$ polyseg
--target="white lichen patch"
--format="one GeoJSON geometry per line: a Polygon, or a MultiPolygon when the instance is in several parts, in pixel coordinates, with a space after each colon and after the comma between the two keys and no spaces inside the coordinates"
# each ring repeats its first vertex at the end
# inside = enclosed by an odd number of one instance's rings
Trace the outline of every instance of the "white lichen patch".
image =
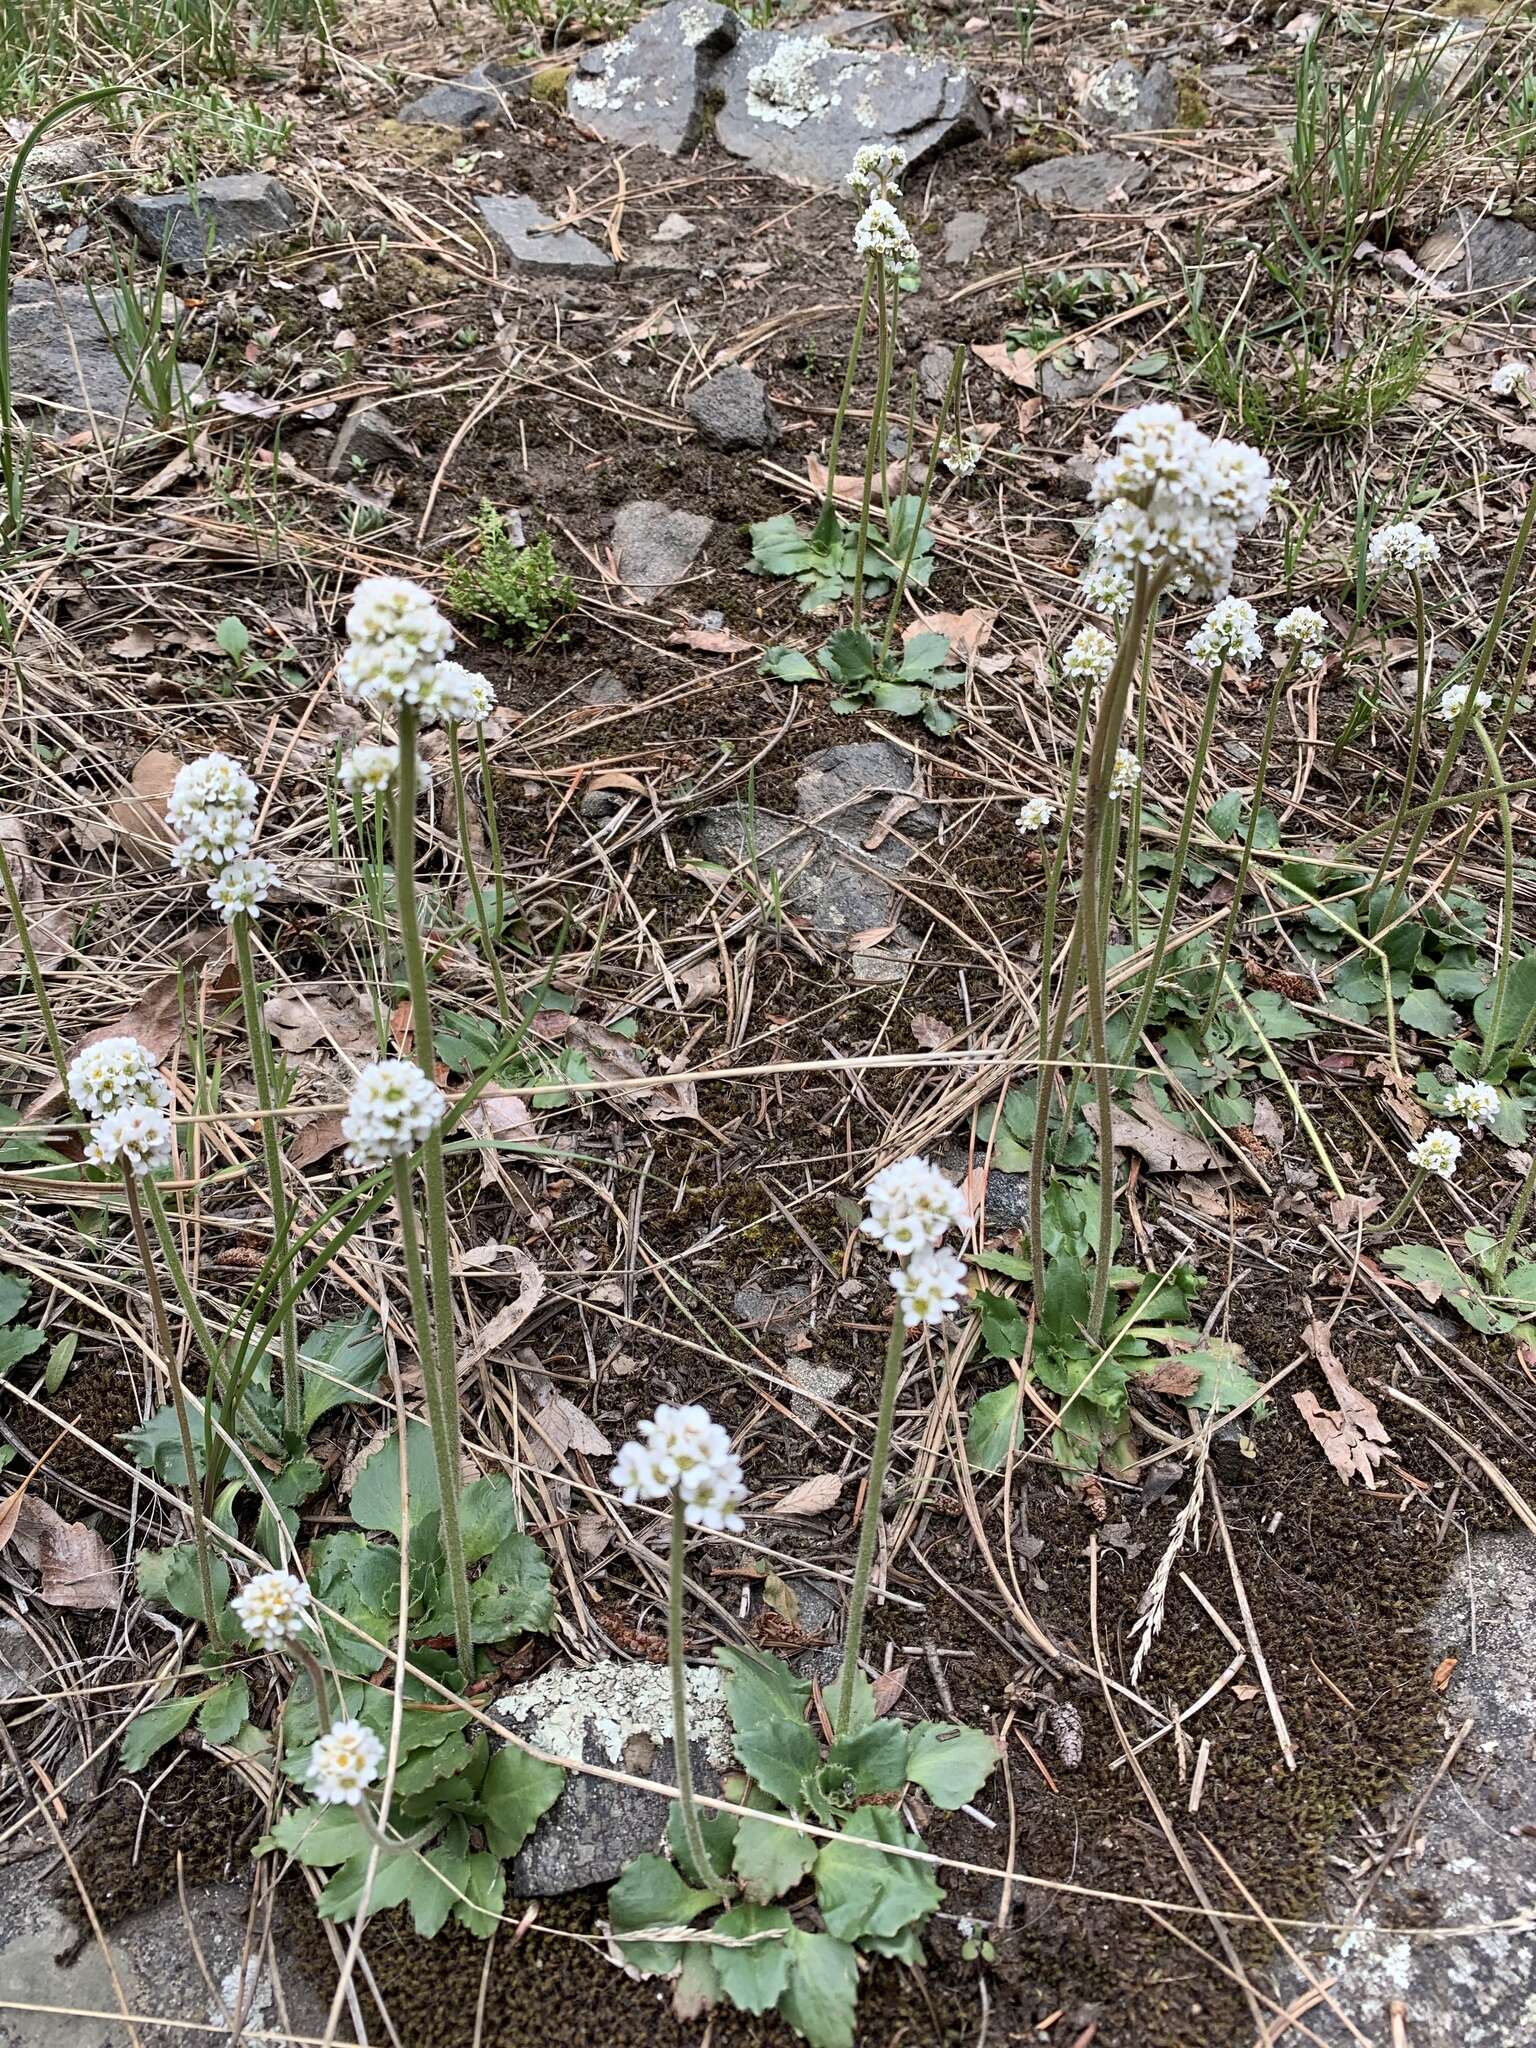
{"type": "Polygon", "coordinates": [[[691,47],[695,47],[711,33],[716,22],[715,10],[708,6],[686,6],[677,17],[677,27],[683,41],[691,47]]]}
{"type": "MultiPolygon", "coordinates": [[[[604,1663],[592,1667],[552,1669],[496,1702],[496,1712],[519,1726],[530,1743],[552,1754],[620,1765],[627,1740],[642,1733],[659,1743],[672,1740],[671,1679],[666,1665],[604,1663]],[[599,1755],[590,1755],[589,1736],[599,1755]]],[[[731,1735],[722,1674],[715,1668],[700,1668],[686,1673],[689,1742],[702,1745],[711,1760],[723,1767],[731,1762],[731,1735]]]]}
{"type": "Polygon", "coordinates": [[[578,108],[593,111],[614,109],[633,96],[640,84],[639,74],[635,70],[616,77],[615,72],[623,59],[634,53],[633,38],[626,36],[606,49],[604,74],[596,76],[577,74],[570,82],[569,99],[578,108]]]}
{"type": "Polygon", "coordinates": [[[833,95],[822,87],[816,77],[816,66],[834,55],[831,44],[822,36],[782,36],[771,55],[748,72],[747,109],[753,117],[791,129],[834,103],[833,95]]]}

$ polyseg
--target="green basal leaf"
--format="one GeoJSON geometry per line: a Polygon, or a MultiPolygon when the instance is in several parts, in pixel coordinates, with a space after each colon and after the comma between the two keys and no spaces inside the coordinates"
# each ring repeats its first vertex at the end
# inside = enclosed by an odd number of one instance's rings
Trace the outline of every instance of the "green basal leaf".
{"type": "Polygon", "coordinates": [[[516,1495],[510,1479],[504,1474],[498,1473],[475,1480],[462,1490],[460,1501],[461,1534],[467,1563],[473,1563],[489,1555],[505,1536],[519,1531],[519,1519],[516,1495]]]}
{"type": "Polygon", "coordinates": [[[30,1280],[13,1272],[0,1270],[0,1323],[9,1323],[18,1315],[28,1299],[31,1289],[30,1280]]]}
{"type": "Polygon", "coordinates": [[[967,1458],[972,1467],[985,1472],[995,1472],[1003,1468],[1022,1411],[1020,1388],[1011,1382],[979,1398],[972,1407],[966,1434],[967,1458]]]}
{"type": "Polygon", "coordinates": [[[127,1726],[120,1746],[120,1763],[126,1772],[136,1772],[144,1767],[156,1753],[183,1731],[200,1705],[200,1695],[170,1700],[144,1709],[127,1726]]]}
{"type": "Polygon", "coordinates": [[[719,2002],[722,1992],[710,1949],[701,1943],[679,1944],[681,1963],[673,1986],[672,2007],[674,2017],[685,2025],[699,2018],[719,2002]]]}
{"type": "Polygon", "coordinates": [[[521,1633],[547,1633],[554,1627],[555,1611],[548,1560],[536,1541],[519,1531],[505,1536],[487,1559],[483,1570],[470,1587],[472,1632],[476,1643],[499,1643],[521,1633]]]}
{"type": "MultiPolygon", "coordinates": [[[[699,1811],[698,1818],[706,1852],[715,1874],[722,1878],[730,1872],[737,1827],[737,1816],[730,1814],[699,1811]]],[[[690,1884],[706,1890],[712,1890],[705,1873],[696,1866],[687,1842],[680,1804],[674,1801],[669,1803],[667,1827],[667,1847],[682,1876],[690,1884]]]]}
{"type": "MultiPolygon", "coordinates": [[[[402,1488],[399,1436],[393,1433],[366,1459],[354,1482],[350,1503],[352,1518],[361,1528],[388,1532],[398,1538],[401,1532],[402,1488]]],[[[441,1505],[430,1432],[425,1424],[412,1418],[406,1423],[407,1439],[405,1474],[409,1492],[409,1511],[413,1528],[425,1515],[439,1511],[441,1505]]]]}
{"type": "Polygon", "coordinates": [[[510,1746],[498,1749],[487,1764],[478,1792],[479,1815],[489,1849],[499,1858],[514,1857],[545,1813],[551,1808],[564,1788],[565,1771],[510,1746]]]}
{"type": "Polygon", "coordinates": [[[903,679],[928,681],[934,672],[942,668],[950,653],[950,643],[946,635],[939,632],[917,633],[907,640],[899,667],[899,674],[903,679]]]}
{"type": "Polygon", "coordinates": [[[249,1718],[249,1688],[244,1675],[236,1674],[208,1694],[200,1704],[197,1717],[199,1731],[211,1744],[225,1745],[232,1744],[249,1718]]]}
{"type": "Polygon", "coordinates": [[[761,1820],[741,1818],[736,1828],[732,1868],[748,1898],[764,1904],[778,1897],[802,1880],[814,1865],[820,1846],[819,1840],[788,1827],[761,1820]]]}
{"type": "Polygon", "coordinates": [[[759,672],[776,679],[791,682],[820,680],[819,672],[814,663],[804,654],[792,648],[783,647],[766,650],[759,663],[759,672]]]}
{"type": "MultiPolygon", "coordinates": [[[[924,705],[922,715],[924,726],[936,737],[947,737],[957,728],[959,721],[957,714],[931,700],[924,705]]],[[[936,686],[941,679],[935,678],[936,686]]]]}
{"type": "Polygon", "coordinates": [[[1019,1304],[1011,1298],[981,1289],[974,1299],[982,1339],[989,1356],[1003,1360],[1013,1360],[1024,1355],[1029,1343],[1029,1324],[1019,1304]]]}
{"type": "Polygon", "coordinates": [[[829,1935],[795,1929],[787,1938],[789,1980],[777,2006],[781,2016],[813,2048],[853,2048],[859,1970],[853,1947],[829,1935]]]}
{"type": "Polygon", "coordinates": [[[779,1719],[763,1722],[751,1730],[735,1732],[734,1747],[738,1760],[763,1790],[788,1811],[799,1812],[813,1800],[814,1781],[821,1764],[820,1744],[808,1724],[779,1719]]]}
{"type": "Polygon", "coordinates": [[[1420,986],[1413,989],[1404,997],[1398,1007],[1398,1022],[1419,1031],[1442,1038],[1451,1038],[1460,1030],[1461,1021],[1458,1012],[1434,990],[1420,986]]]}
{"type": "Polygon", "coordinates": [[[780,1907],[749,1903],[735,1907],[722,1914],[712,1930],[715,1935],[753,1943],[746,1948],[712,1947],[710,1951],[720,1986],[738,2010],[756,2016],[774,2007],[788,1986],[791,1964],[785,1938],[794,1925],[787,1910],[780,1907]]]}
{"type": "Polygon", "coordinates": [[[1444,1297],[1472,1327],[1489,1334],[1507,1330],[1516,1318],[1487,1304],[1481,1292],[1449,1255],[1434,1246],[1408,1245],[1389,1248],[1380,1254],[1382,1263],[1418,1287],[1431,1290],[1431,1299],[1444,1297]]]}
{"type": "Polygon", "coordinates": [[[733,1725],[738,1732],[750,1732],[768,1722],[783,1721],[803,1724],[811,1696],[811,1683],[797,1678],[785,1661],[767,1652],[751,1652],[720,1646],[715,1653],[716,1661],[725,1674],[727,1705],[733,1725]]]}
{"type": "Polygon", "coordinates": [[[845,1779],[847,1790],[839,1803],[850,1806],[855,1796],[871,1796],[899,1789],[906,1776],[907,1735],[902,1723],[892,1719],[876,1720],[857,1732],[836,1739],[828,1752],[822,1783],[831,1786],[845,1779]]]}
{"type": "Polygon", "coordinates": [[[326,1806],[302,1806],[281,1814],[269,1834],[256,1844],[256,1855],[278,1848],[308,1867],[333,1867],[368,1849],[368,1837],[351,1809],[326,1806]]]}
{"type": "Polygon", "coordinates": [[[898,1815],[885,1807],[862,1808],[848,1820],[839,1839],[822,1846],[815,1865],[817,1903],[828,1930],[836,1939],[854,1941],[869,1935],[892,1937],[927,1918],[942,1902],[943,1894],[925,1866],[908,1858],[882,1855],[879,1845],[921,1849],[921,1841],[904,1829],[898,1815]]]}
{"type": "Polygon", "coordinates": [[[831,678],[845,684],[857,684],[872,676],[876,671],[878,656],[874,642],[863,631],[848,627],[833,633],[820,651],[821,666],[831,678]]]}
{"type": "MultiPolygon", "coordinates": [[[[1177,1362],[1198,1368],[1202,1377],[1193,1394],[1184,1397],[1194,1408],[1222,1411],[1238,1407],[1257,1393],[1258,1384],[1242,1362],[1244,1355],[1241,1346],[1225,1340],[1210,1339],[1197,1350],[1177,1352],[1177,1362]]],[[[1268,1411],[1268,1402],[1259,1402],[1254,1412],[1261,1416],[1268,1411]]]]}
{"type": "MultiPolygon", "coordinates": [[[[137,1562],[137,1581],[143,1597],[169,1606],[186,1617],[211,1626],[211,1618],[203,1613],[203,1597],[195,1547],[184,1543],[159,1551],[142,1551],[137,1562]]],[[[217,1555],[210,1560],[210,1576],[216,1609],[220,1611],[228,1604],[230,1584],[228,1567],[217,1555]]]]}
{"type": "Polygon", "coordinates": [[[926,701],[925,691],[917,685],[885,680],[881,680],[873,685],[868,694],[869,702],[877,708],[895,716],[908,717],[921,715],[926,701]]]}
{"type": "Polygon", "coordinates": [[[462,1886],[469,1902],[454,1900],[453,1918],[472,1934],[482,1939],[489,1939],[495,1932],[505,1908],[506,1894],[506,1874],[496,1855],[483,1851],[469,1854],[465,1862],[462,1886]]]}
{"type": "Polygon", "coordinates": [[[645,1975],[667,1975],[678,1966],[680,1950],[676,1943],[624,1939],[647,1928],[687,1926],[718,1901],[711,1892],[689,1886],[670,1862],[660,1856],[642,1855],[633,1861],[609,1891],[607,1904],[611,1928],[626,1962],[645,1975]]]}
{"type": "Polygon", "coordinates": [[[926,1721],[910,1730],[906,1776],[925,1790],[937,1807],[951,1811],[973,1799],[998,1762],[999,1752],[996,1742],[983,1731],[926,1721]]]}
{"type": "Polygon", "coordinates": [[[1040,1320],[1045,1333],[1062,1341],[1075,1340],[1087,1317],[1090,1304],[1089,1276],[1080,1259],[1064,1257],[1051,1260],[1046,1269],[1044,1297],[1040,1307],[1040,1320]]]}
{"type": "Polygon", "coordinates": [[[365,1400],[377,1385],[384,1369],[385,1348],[376,1318],[369,1314],[356,1319],[330,1322],[313,1332],[302,1345],[300,1355],[307,1368],[303,1372],[303,1431],[306,1436],[321,1417],[340,1406],[365,1400]]]}

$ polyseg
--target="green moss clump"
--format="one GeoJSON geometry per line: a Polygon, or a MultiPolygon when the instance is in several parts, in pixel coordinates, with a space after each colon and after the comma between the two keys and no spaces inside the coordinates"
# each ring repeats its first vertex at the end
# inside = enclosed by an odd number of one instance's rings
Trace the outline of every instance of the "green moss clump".
{"type": "Polygon", "coordinates": [[[1175,116],[1177,128],[1187,130],[1199,130],[1209,126],[1211,118],[1211,105],[1202,85],[1198,69],[1182,73],[1176,81],[1176,105],[1175,116]]]}

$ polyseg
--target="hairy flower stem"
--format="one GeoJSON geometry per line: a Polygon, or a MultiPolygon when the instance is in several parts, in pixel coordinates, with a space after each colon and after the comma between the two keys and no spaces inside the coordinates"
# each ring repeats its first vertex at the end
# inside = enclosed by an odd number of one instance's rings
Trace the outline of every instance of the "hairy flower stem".
{"type": "Polygon", "coordinates": [[[475,725],[475,733],[482,794],[491,862],[493,895],[492,928],[498,941],[505,927],[506,911],[506,894],[493,772],[483,723],[475,725]]]}
{"type": "Polygon", "coordinates": [[[686,1539],[685,1507],[681,1495],[674,1491],[671,1499],[669,1572],[668,1641],[671,1685],[674,1764],[684,1838],[701,1884],[725,1898],[733,1889],[717,1872],[707,1851],[695,1801],[687,1728],[687,1693],[684,1642],[684,1570],[686,1539]]]}
{"type": "MultiPolygon", "coordinates": [[[[442,1485],[441,1526],[460,1665],[466,1685],[474,1674],[469,1595],[460,1521],[459,1490],[460,1436],[445,1175],[441,1129],[434,1129],[421,1149],[426,1208],[431,1319],[417,1330],[423,1376],[433,1414],[433,1445],[442,1485]]],[[[415,707],[402,706],[399,722],[399,762],[394,820],[395,890],[411,1006],[414,1056],[423,1073],[433,1078],[435,1053],[426,958],[420,930],[415,884],[416,751],[419,722],[415,707]]],[[[402,1209],[402,1230],[414,1241],[414,1207],[408,1202],[402,1209]],[[411,1208],[412,1223],[406,1224],[405,1207],[411,1208]]]]}
{"type": "Polygon", "coordinates": [[[1402,793],[1375,873],[1364,895],[1367,906],[1387,874],[1411,801],[1423,736],[1428,684],[1427,632],[1422,578],[1413,572],[1410,577],[1414,598],[1416,650],[1416,676],[1414,712],[1402,793]]]}
{"type": "MultiPolygon", "coordinates": [[[[1126,891],[1129,938],[1133,951],[1139,951],[1141,894],[1140,875],[1143,793],[1139,779],[1132,791],[1129,807],[1126,891]]],[[[1149,611],[1141,646],[1140,687],[1137,694],[1137,729],[1135,751],[1138,762],[1146,759],[1146,736],[1156,612],[1155,605],[1149,611]]]]}
{"type": "Polygon", "coordinates": [[[875,465],[878,459],[882,472],[885,465],[885,417],[893,358],[893,327],[886,317],[887,277],[882,263],[877,278],[877,315],[879,330],[879,356],[875,397],[866,451],[860,512],[856,538],[852,625],[855,632],[861,630],[864,592],[864,570],[868,544],[875,465]]]}
{"type": "Polygon", "coordinates": [[[214,1602],[210,1550],[189,1411],[174,1344],[135,1176],[126,1167],[122,1175],[128,1212],[143,1272],[157,1337],[169,1381],[172,1404],[186,1470],[191,1522],[205,1621],[211,1642],[218,1642],[220,1634],[219,1611],[214,1602]]]}
{"type": "Polygon", "coordinates": [[[0,834],[0,881],[11,915],[28,980],[37,1004],[60,1085],[68,1102],[68,1064],[52,1007],[31,937],[28,920],[16,883],[3,836],[0,834]]]}
{"type": "Polygon", "coordinates": [[[1385,1232],[1390,1231],[1399,1226],[1426,1180],[1426,1171],[1422,1166],[1414,1169],[1411,1179],[1400,1201],[1380,1228],[1385,1232]]]}
{"type": "Polygon", "coordinates": [[[1043,1206],[1048,1144],[1050,1094],[1054,1091],[1072,1007],[1081,978],[1081,963],[1084,939],[1081,915],[1074,919],[1047,1033],[1042,1038],[1039,1058],[1035,1117],[1032,1131],[1028,1189],[1028,1231],[1034,1292],[1037,1303],[1043,1300],[1045,1285],[1043,1234],[1043,1206]]]}
{"type": "Polygon", "coordinates": [[[1497,798],[1503,845],[1503,882],[1501,928],[1492,1004],[1478,1070],[1480,1075],[1486,1073],[1497,1055],[1511,960],[1515,944],[1514,910],[1515,852],[1510,799],[1500,780],[1501,771],[1498,753],[1480,718],[1474,718],[1474,728],[1494,782],[1499,785],[1497,798]]]}
{"type": "Polygon", "coordinates": [[[1209,1031],[1225,992],[1226,976],[1255,843],[1279,708],[1296,667],[1298,656],[1294,652],[1276,677],[1267,706],[1254,787],[1250,799],[1249,814],[1233,888],[1233,893],[1223,927],[1211,996],[1198,1030],[1202,1042],[1209,1031]]]}
{"type": "Polygon", "coordinates": [[[1124,1056],[1129,1061],[1134,1061],[1156,997],[1158,979],[1167,951],[1196,815],[1199,808],[1204,774],[1213,734],[1224,670],[1217,665],[1210,678],[1186,796],[1182,811],[1162,908],[1155,934],[1151,955],[1131,1023],[1124,1056]]]}
{"type": "MultiPolygon", "coordinates": [[[[291,1213],[284,1181],[284,1162],[276,1117],[277,1095],[275,1060],[256,981],[248,914],[241,912],[232,921],[246,1030],[259,1111],[260,1136],[274,1235],[274,1248],[282,1271],[287,1267],[291,1213]]],[[[281,1318],[280,1337],[283,1378],[282,1406],[284,1435],[293,1449],[303,1441],[303,1405],[296,1305],[288,1305],[281,1318]]]]}
{"type": "Polygon", "coordinates": [[[845,420],[862,348],[863,336],[879,257],[871,256],[866,263],[865,277],[854,328],[848,361],[836,411],[828,451],[826,488],[821,510],[811,538],[814,546],[823,551],[831,546],[838,532],[838,518],[835,505],[836,475],[845,420]]]}
{"type": "Polygon", "coordinates": [[[858,1674],[863,1621],[881,1515],[883,1487],[888,1466],[896,1399],[901,1373],[905,1334],[899,1309],[894,1311],[884,1364],[876,1426],[848,1608],[845,1652],[833,1722],[835,1736],[849,1733],[858,1674]]]}
{"type": "Polygon", "coordinates": [[[1536,1154],[1527,1170],[1513,1208],[1509,1223],[1495,1251],[1491,1267],[1491,1285],[1496,1290],[1502,1287],[1509,1260],[1520,1233],[1533,1192],[1536,1188],[1536,1154]]]}
{"type": "Polygon", "coordinates": [[[898,576],[890,597],[887,616],[876,664],[877,669],[883,666],[890,647],[918,543],[922,533],[938,464],[938,452],[952,405],[958,406],[958,391],[964,368],[964,355],[957,352],[934,431],[916,517],[911,529],[898,576]]]}
{"type": "Polygon", "coordinates": [[[448,732],[451,776],[453,781],[457,834],[461,859],[468,879],[481,950],[492,976],[499,1020],[504,1030],[511,1030],[511,1019],[506,986],[500,962],[496,936],[473,855],[469,825],[468,794],[456,729],[450,725],[448,732]]]}

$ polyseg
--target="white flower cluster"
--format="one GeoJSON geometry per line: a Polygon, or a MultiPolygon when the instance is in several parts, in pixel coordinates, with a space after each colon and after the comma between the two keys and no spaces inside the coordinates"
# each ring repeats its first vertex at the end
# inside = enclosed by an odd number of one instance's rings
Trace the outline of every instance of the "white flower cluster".
{"type": "MultiPolygon", "coordinates": [[[[1462,713],[1471,692],[1471,684],[1454,684],[1447,687],[1441,695],[1435,715],[1438,719],[1449,724],[1455,723],[1462,713]]],[[[1493,694],[1480,688],[1476,693],[1473,716],[1479,717],[1493,706],[1493,694]]]]}
{"type": "Polygon", "coordinates": [[[344,695],[380,713],[413,706],[422,724],[480,722],[494,706],[494,693],[487,681],[449,659],[454,632],[426,590],[404,578],[368,578],[358,585],[345,623],[349,644],[337,671],[344,695]]]}
{"type": "Polygon", "coordinates": [[[1017,822],[1019,830],[1024,833],[1044,831],[1052,824],[1055,813],[1051,802],[1043,796],[1035,796],[1025,801],[1020,810],[1017,822]]]}
{"type": "Polygon", "coordinates": [[[1229,597],[1216,604],[1189,643],[1187,651],[1191,659],[1206,669],[1216,670],[1229,665],[1246,674],[1263,656],[1263,647],[1256,611],[1247,600],[1229,597]]]}
{"type": "Polygon", "coordinates": [[[1372,573],[1382,575],[1398,570],[1412,574],[1420,573],[1438,561],[1440,552],[1439,545],[1416,521],[1404,520],[1391,523],[1377,530],[1370,539],[1367,550],[1367,566],[1372,573]]]}
{"type": "Polygon", "coordinates": [[[439,664],[435,679],[435,696],[437,715],[446,725],[479,725],[489,716],[496,703],[493,687],[485,677],[467,669],[457,662],[449,660],[439,664]]]}
{"type": "Polygon", "coordinates": [[[854,229],[853,244],[856,255],[879,257],[888,277],[897,276],[906,267],[918,261],[918,252],[904,221],[888,199],[876,198],[870,201],[854,229]]]}
{"type": "Polygon", "coordinates": [[[67,1089],[74,1106],[85,1116],[94,1120],[126,1106],[145,1106],[168,1110],[171,1099],[169,1088],[160,1075],[155,1060],[147,1048],[131,1036],[114,1036],[100,1039],[77,1054],[67,1069],[67,1089]]]}
{"type": "Polygon", "coordinates": [[[1501,363],[1489,379],[1488,391],[1497,398],[1519,395],[1536,397],[1536,366],[1522,359],[1510,358],[1501,363]]]}
{"type": "Polygon", "coordinates": [[[184,765],[175,775],[164,820],[177,839],[172,851],[172,863],[181,874],[198,865],[219,867],[248,853],[254,836],[258,788],[241,764],[226,754],[216,752],[184,765]]]}
{"type": "Polygon", "coordinates": [[[906,152],[897,144],[864,144],[856,152],[846,181],[856,197],[866,204],[872,197],[890,198],[897,189],[907,165],[906,152]]]}
{"type": "Polygon", "coordinates": [[[1079,580],[1079,593],[1084,606],[1118,621],[1129,611],[1134,595],[1134,577],[1127,570],[1104,559],[1095,559],[1087,566],[1079,580]]]}
{"type": "Polygon", "coordinates": [[[1116,651],[1114,640],[1094,626],[1085,626],[1078,631],[1062,653],[1060,664],[1063,677],[1090,686],[1100,685],[1107,680],[1113,668],[1116,651]]]}
{"type": "Polygon", "coordinates": [[[938,459],[944,468],[958,480],[963,481],[974,473],[980,464],[984,452],[980,442],[947,434],[939,440],[936,451],[938,459]]]}
{"type": "Polygon", "coordinates": [[[1268,511],[1272,487],[1271,469],[1260,453],[1245,444],[1208,438],[1171,403],[1152,403],[1125,414],[1113,432],[1118,446],[1097,465],[1092,482],[1093,501],[1102,508],[1094,532],[1094,567],[1130,580],[1139,571],[1186,594],[1220,598],[1230,585],[1238,539],[1256,529],[1268,511]]]}
{"type": "Polygon", "coordinates": [[[1132,793],[1140,783],[1142,772],[1140,764],[1131,750],[1123,747],[1117,750],[1110,780],[1110,793],[1113,798],[1122,799],[1132,793]]]}
{"type": "Polygon", "coordinates": [[[966,1270],[963,1261],[941,1243],[952,1226],[964,1232],[971,1219],[962,1189],[928,1160],[914,1155],[879,1171],[865,1190],[866,1215],[859,1228],[902,1262],[889,1276],[905,1328],[936,1324],[963,1304],[966,1270]]]}
{"type": "Polygon", "coordinates": [[[385,1753],[381,1740],[358,1719],[345,1719],[335,1722],[313,1746],[306,1774],[312,1795],[319,1804],[358,1806],[362,1801],[365,1788],[376,1779],[385,1753]]]}
{"type": "Polygon", "coordinates": [[[1322,666],[1328,629],[1327,619],[1311,607],[1296,607],[1277,621],[1273,630],[1277,664],[1282,666],[1287,658],[1293,659],[1298,669],[1308,673],[1314,672],[1322,666]]]}
{"type": "Polygon", "coordinates": [[[726,1431],[698,1404],[677,1407],[661,1404],[654,1417],[638,1424],[641,1441],[630,1441],[621,1446],[609,1478],[627,1503],[679,1496],[687,1525],[717,1532],[738,1532],[746,1526],[739,1510],[747,1495],[742,1469],[726,1431]]]}
{"type": "Polygon", "coordinates": [[[229,862],[222,867],[209,884],[208,901],[226,924],[231,924],[237,915],[244,914],[254,919],[278,880],[278,873],[272,863],[260,856],[250,855],[229,862]]]}
{"type": "Polygon", "coordinates": [[[1483,1134],[1497,1119],[1501,1106],[1497,1090],[1486,1081],[1458,1081],[1446,1091],[1445,1106],[1449,1112],[1463,1119],[1469,1133],[1475,1136],[1483,1134]]]}
{"type": "MultiPolygon", "coordinates": [[[[396,743],[360,743],[343,756],[338,767],[338,781],[344,792],[376,797],[386,795],[392,788],[400,768],[400,750],[396,743]]],[[[418,754],[416,761],[416,776],[418,787],[425,787],[430,780],[430,765],[418,754]]]]}
{"type": "Polygon", "coordinates": [[[231,1607],[246,1634],[262,1649],[274,1653],[309,1627],[310,1590],[304,1582],[285,1570],[274,1570],[254,1576],[242,1591],[231,1599],[231,1607]]]}
{"type": "Polygon", "coordinates": [[[446,1109],[446,1097],[414,1061],[396,1058],[369,1064],[357,1076],[340,1129],[347,1142],[346,1159],[355,1170],[370,1171],[408,1157],[424,1142],[441,1120],[446,1109]]]}
{"type": "Polygon", "coordinates": [[[1409,1147],[1406,1156],[1411,1167],[1428,1175],[1447,1181],[1454,1177],[1463,1143],[1454,1132],[1443,1126],[1433,1126],[1416,1144],[1409,1147]]]}
{"type": "Polygon", "coordinates": [[[164,1107],[146,1103],[129,1103],[105,1113],[92,1125],[85,1155],[90,1164],[107,1169],[119,1167],[139,1179],[168,1171],[173,1162],[173,1132],[170,1117],[164,1107]]]}

